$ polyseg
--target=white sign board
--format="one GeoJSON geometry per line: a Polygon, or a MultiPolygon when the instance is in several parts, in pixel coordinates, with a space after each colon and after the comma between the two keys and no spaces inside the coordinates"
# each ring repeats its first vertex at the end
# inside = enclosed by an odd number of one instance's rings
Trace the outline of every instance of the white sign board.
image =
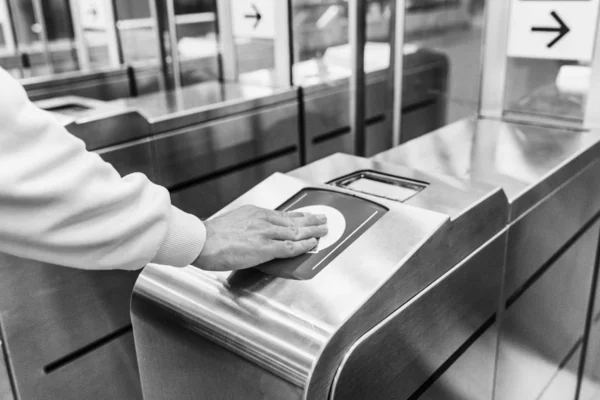
{"type": "Polygon", "coordinates": [[[231,6],[233,33],[235,37],[272,39],[275,39],[275,27],[276,3],[285,0],[231,0],[231,6]]]}
{"type": "Polygon", "coordinates": [[[591,61],[594,47],[598,14],[599,0],[512,0],[511,4],[508,49],[508,56],[513,57],[571,60],[587,62],[591,61]]]}

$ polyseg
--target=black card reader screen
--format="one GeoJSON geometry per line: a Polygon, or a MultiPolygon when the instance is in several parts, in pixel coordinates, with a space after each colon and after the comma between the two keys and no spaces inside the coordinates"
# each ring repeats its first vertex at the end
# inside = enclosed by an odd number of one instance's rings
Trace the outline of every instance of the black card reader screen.
{"type": "Polygon", "coordinates": [[[292,259],[276,260],[260,265],[258,269],[268,274],[293,279],[306,280],[314,277],[382,217],[388,211],[386,207],[362,198],[329,190],[307,188],[302,190],[280,206],[276,210],[292,212],[296,211],[317,214],[325,214],[328,219],[328,234],[319,240],[318,245],[309,253],[292,259]]]}

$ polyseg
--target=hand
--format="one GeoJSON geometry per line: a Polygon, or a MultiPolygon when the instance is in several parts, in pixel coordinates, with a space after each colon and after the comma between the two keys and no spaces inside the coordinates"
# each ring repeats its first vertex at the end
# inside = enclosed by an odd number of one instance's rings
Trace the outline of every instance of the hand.
{"type": "Polygon", "coordinates": [[[205,270],[219,271],[236,270],[253,267],[277,258],[290,258],[304,254],[315,247],[319,238],[327,234],[326,217],[322,216],[299,213],[289,213],[267,210],[252,206],[245,206],[205,222],[207,237],[203,250],[193,265],[205,270]]]}

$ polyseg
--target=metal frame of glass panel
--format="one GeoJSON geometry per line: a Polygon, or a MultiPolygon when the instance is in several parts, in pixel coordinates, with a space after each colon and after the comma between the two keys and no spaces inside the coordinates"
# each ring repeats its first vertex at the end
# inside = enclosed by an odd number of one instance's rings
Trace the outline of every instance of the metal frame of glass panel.
{"type": "Polygon", "coordinates": [[[291,16],[292,8],[290,0],[274,0],[275,7],[274,11],[275,15],[275,68],[277,84],[281,87],[288,87],[293,85],[293,75],[292,71],[293,65],[293,46],[291,26],[291,16]]]}
{"type": "MultiPolygon", "coordinates": [[[[221,24],[221,14],[227,15],[225,12],[221,13],[222,7],[221,1],[217,0],[217,16],[212,12],[201,12],[182,14],[176,14],[176,5],[174,0],[151,0],[151,9],[153,24],[156,27],[160,61],[166,88],[173,89],[182,87],[183,84],[182,58],[179,51],[179,36],[178,27],[185,25],[203,23],[216,23],[218,18],[218,24],[221,24]]],[[[223,50],[222,47],[219,52],[223,50]]]]}
{"type": "MultiPolygon", "coordinates": [[[[367,2],[362,0],[349,0],[349,40],[352,53],[352,74],[350,82],[350,117],[351,131],[354,136],[354,150],[356,155],[363,155],[366,150],[365,125],[365,105],[366,99],[364,61],[364,52],[366,40],[366,12],[367,2]]],[[[405,15],[406,7],[405,0],[396,0],[394,4],[393,30],[394,38],[394,47],[390,54],[390,67],[393,72],[393,105],[392,112],[393,146],[399,145],[401,140],[402,102],[403,58],[405,15]]]]}
{"type": "MultiPolygon", "coordinates": [[[[113,67],[117,67],[121,65],[122,61],[122,52],[120,48],[114,4],[111,0],[97,0],[105,12],[104,16],[105,18],[104,25],[107,38],[108,58],[109,62],[108,66],[113,67]]],[[[75,40],[80,70],[89,70],[91,66],[89,50],[87,49],[85,37],[86,29],[82,22],[83,18],[81,4],[80,0],[69,0],[73,22],[73,28],[75,35],[75,40]]]]}
{"type": "Polygon", "coordinates": [[[36,22],[39,27],[39,33],[38,33],[42,48],[43,56],[46,65],[49,69],[51,75],[54,71],[54,66],[52,60],[49,41],[47,28],[42,4],[41,0],[32,0],[33,7],[34,11],[34,15],[36,22]]]}
{"type": "Polygon", "coordinates": [[[217,22],[218,42],[220,57],[222,80],[227,81],[234,82],[238,80],[239,74],[236,45],[234,39],[231,19],[231,7],[230,0],[217,0],[217,22]]]}
{"type": "Polygon", "coordinates": [[[365,112],[366,98],[365,81],[364,58],[366,39],[366,9],[367,5],[365,0],[349,0],[349,40],[351,51],[351,56],[352,62],[351,66],[352,72],[350,80],[350,103],[349,107],[350,115],[351,133],[354,139],[354,154],[364,157],[366,150],[365,125],[365,112]]]}
{"type": "Polygon", "coordinates": [[[6,0],[0,0],[0,23],[4,40],[4,45],[0,45],[0,55],[10,55],[15,54],[16,51],[15,40],[12,29],[12,22],[7,5],[6,0]]]}
{"type": "Polygon", "coordinates": [[[405,0],[397,0],[394,2],[393,31],[394,38],[393,41],[393,48],[391,54],[390,67],[392,70],[394,82],[393,85],[392,130],[393,146],[397,146],[401,144],[402,106],[403,76],[404,63],[403,65],[404,55],[404,23],[406,15],[406,7],[405,0]]]}
{"type": "MultiPolygon", "coordinates": [[[[508,43],[510,24],[511,2],[487,0],[485,7],[485,25],[479,111],[479,115],[484,118],[507,119],[504,113],[507,78],[508,52],[508,43]]],[[[593,56],[590,65],[590,84],[584,109],[582,128],[587,129],[600,126],[600,74],[600,29],[597,27],[593,56]]],[[[573,127],[573,123],[567,123],[551,117],[535,117],[544,124],[573,127]]]]}
{"type": "Polygon", "coordinates": [[[80,0],[69,0],[69,5],[71,9],[71,13],[72,17],[78,61],[80,70],[86,71],[90,69],[90,65],[89,54],[87,47],[85,44],[83,27],[81,23],[81,17],[80,0]]]}

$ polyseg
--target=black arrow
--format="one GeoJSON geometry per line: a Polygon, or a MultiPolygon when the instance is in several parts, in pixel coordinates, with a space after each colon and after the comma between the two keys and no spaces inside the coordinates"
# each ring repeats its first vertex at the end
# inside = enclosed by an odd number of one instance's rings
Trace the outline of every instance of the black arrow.
{"type": "Polygon", "coordinates": [[[247,18],[255,19],[256,20],[253,28],[256,29],[262,17],[259,11],[255,5],[253,3],[251,6],[254,12],[253,14],[245,14],[244,17],[247,18]]]}
{"type": "Polygon", "coordinates": [[[547,47],[550,48],[554,45],[568,33],[571,32],[569,28],[557,14],[555,11],[551,11],[551,16],[558,22],[560,26],[552,28],[550,27],[532,27],[532,32],[555,32],[559,33],[557,37],[548,44],[547,47]]]}

